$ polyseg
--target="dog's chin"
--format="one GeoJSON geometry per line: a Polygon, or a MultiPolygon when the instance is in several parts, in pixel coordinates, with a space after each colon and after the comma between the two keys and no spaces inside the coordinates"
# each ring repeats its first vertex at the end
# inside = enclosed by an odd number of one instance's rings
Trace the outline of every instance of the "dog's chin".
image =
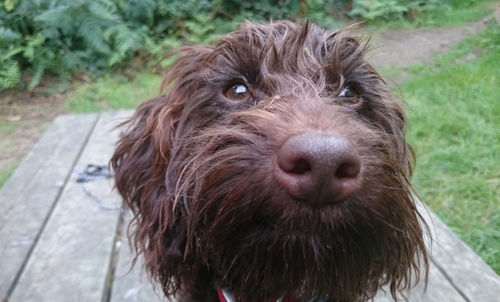
{"type": "Polygon", "coordinates": [[[324,297],[329,296],[340,297],[345,294],[347,299],[361,294],[363,286],[359,286],[359,281],[368,282],[369,271],[364,277],[356,276],[354,283],[350,284],[352,276],[349,271],[353,266],[352,259],[361,258],[357,235],[349,235],[347,230],[334,230],[326,225],[324,229],[284,228],[282,223],[279,227],[265,221],[244,227],[234,234],[235,238],[228,239],[219,248],[214,267],[219,278],[216,282],[218,286],[232,290],[244,301],[263,301],[280,298],[276,293],[287,294],[306,299],[316,296],[324,297]],[[256,297],[256,293],[262,296],[256,297]]]}
{"type": "Polygon", "coordinates": [[[346,224],[352,224],[357,220],[359,215],[358,210],[363,207],[363,203],[359,201],[356,197],[348,198],[338,201],[326,203],[317,203],[313,201],[298,199],[292,197],[284,198],[281,196],[276,199],[269,199],[256,215],[261,220],[265,222],[276,231],[284,235],[304,235],[311,236],[341,231],[346,224]]]}
{"type": "Polygon", "coordinates": [[[220,266],[216,266],[216,273],[220,278],[217,283],[220,287],[227,288],[235,292],[243,301],[254,301],[256,292],[261,296],[260,301],[280,298],[275,293],[284,293],[297,295],[302,282],[308,278],[306,282],[318,282],[311,279],[329,278],[327,275],[323,276],[317,272],[310,275],[311,270],[317,271],[314,267],[307,268],[299,264],[303,268],[295,267],[290,263],[306,263],[325,262],[314,250],[326,248],[324,246],[315,246],[317,241],[321,241],[318,235],[313,236],[307,232],[286,230],[274,226],[268,223],[263,222],[255,226],[250,226],[246,233],[241,235],[242,240],[233,241],[234,249],[226,250],[224,257],[220,266]]]}
{"type": "Polygon", "coordinates": [[[278,207],[263,213],[255,213],[254,218],[245,221],[243,217],[231,225],[215,226],[214,231],[205,242],[204,253],[211,252],[208,256],[215,273],[217,286],[229,289],[244,301],[263,301],[280,298],[272,295],[287,293],[298,297],[309,298],[316,296],[333,296],[350,295],[363,289],[358,282],[367,282],[369,271],[365,277],[355,276],[349,273],[350,269],[361,271],[354,259],[365,258],[367,267],[373,259],[368,259],[371,251],[359,249],[368,242],[367,234],[371,233],[363,223],[357,223],[355,229],[347,222],[350,218],[345,212],[347,206],[340,203],[318,207],[299,201],[290,199],[285,201],[288,203],[286,213],[277,213],[278,207]],[[352,281],[352,285],[344,284],[352,281]],[[256,293],[262,296],[256,297],[256,293]]]}
{"type": "Polygon", "coordinates": [[[268,199],[242,203],[254,206],[242,211],[230,211],[232,214],[205,229],[209,231],[198,237],[200,251],[204,254],[215,274],[216,285],[233,291],[244,301],[263,301],[280,298],[272,295],[287,293],[306,299],[313,297],[336,297],[336,301],[356,301],[360,296],[367,297],[371,296],[379,285],[378,280],[394,269],[387,262],[396,262],[404,252],[399,249],[403,242],[407,242],[408,246],[412,246],[411,238],[406,237],[407,223],[391,216],[393,211],[385,213],[379,209],[387,208],[387,204],[397,205],[396,196],[378,196],[367,199],[356,193],[341,202],[324,204],[320,206],[281,195],[268,195],[268,199]],[[402,232],[393,232],[399,228],[402,232]],[[256,293],[262,296],[256,297],[256,293]]]}

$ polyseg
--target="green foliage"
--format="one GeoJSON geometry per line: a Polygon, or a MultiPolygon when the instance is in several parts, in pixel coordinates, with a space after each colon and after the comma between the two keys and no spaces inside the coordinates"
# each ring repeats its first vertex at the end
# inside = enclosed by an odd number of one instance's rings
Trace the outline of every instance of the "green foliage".
{"type": "MultiPolygon", "coordinates": [[[[4,9],[0,11],[0,27],[6,29],[0,32],[0,66],[11,66],[17,64],[30,75],[29,90],[38,85],[44,74],[48,72],[58,75],[78,70],[93,70],[110,66],[107,62],[111,56],[117,53],[124,56],[121,46],[123,42],[119,40],[111,43],[105,40],[104,32],[113,30],[116,25],[122,22],[112,9],[111,1],[102,0],[96,1],[74,0],[51,0],[43,1],[27,0],[16,3],[4,1],[4,9]]],[[[136,43],[127,47],[132,51],[140,45],[136,43]]],[[[8,88],[2,83],[1,87],[8,88]]]]}
{"type": "Polygon", "coordinates": [[[31,89],[37,86],[46,74],[65,77],[78,73],[94,74],[116,68],[128,67],[134,62],[140,62],[141,66],[154,63],[172,48],[185,43],[209,43],[219,35],[232,30],[245,19],[257,21],[306,18],[325,27],[336,27],[347,18],[374,20],[413,18],[423,12],[444,11],[444,8],[464,9],[475,3],[489,0],[448,0],[444,2],[436,0],[264,0],[249,1],[223,0],[24,0],[4,0],[0,8],[0,90],[15,87],[31,89]]]}
{"type": "Polygon", "coordinates": [[[21,79],[21,75],[19,67],[17,62],[12,60],[8,60],[4,64],[0,64],[0,87],[9,88],[15,87],[20,81],[21,79]]]}
{"type": "Polygon", "coordinates": [[[157,48],[177,44],[170,39],[168,44],[163,42],[165,38],[172,37],[176,40],[182,40],[189,36],[196,36],[201,39],[213,30],[204,16],[201,12],[210,10],[210,1],[171,1],[149,0],[136,1],[124,0],[26,0],[22,1],[6,0],[0,10],[0,90],[21,84],[20,69],[27,74],[29,81],[26,87],[32,89],[38,85],[44,74],[49,73],[56,75],[69,75],[76,72],[96,72],[123,65],[138,55],[157,57],[161,51],[157,48]]]}
{"type": "MultiPolygon", "coordinates": [[[[307,5],[308,1],[300,0],[294,0],[274,1],[270,0],[250,1],[224,0],[220,1],[215,1],[219,6],[219,11],[232,16],[239,16],[240,19],[258,19],[262,20],[277,19],[282,19],[292,17],[304,12],[300,10],[301,6],[307,5]]],[[[302,7],[303,10],[306,7],[302,7]]]]}

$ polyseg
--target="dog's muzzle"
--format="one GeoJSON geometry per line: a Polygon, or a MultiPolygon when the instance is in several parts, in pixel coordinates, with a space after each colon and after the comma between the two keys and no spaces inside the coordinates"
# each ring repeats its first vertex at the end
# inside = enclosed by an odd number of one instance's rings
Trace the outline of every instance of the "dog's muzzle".
{"type": "Polygon", "coordinates": [[[289,137],[278,150],[276,156],[276,164],[274,170],[274,177],[291,196],[299,200],[318,206],[328,204],[342,202],[353,192],[357,184],[361,168],[361,161],[358,152],[348,139],[341,135],[321,132],[304,132],[289,137]]]}

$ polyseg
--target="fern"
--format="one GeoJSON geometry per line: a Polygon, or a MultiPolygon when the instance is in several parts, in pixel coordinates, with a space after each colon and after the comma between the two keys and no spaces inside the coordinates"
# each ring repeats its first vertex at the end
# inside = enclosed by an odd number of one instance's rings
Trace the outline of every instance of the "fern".
{"type": "Polygon", "coordinates": [[[18,1],[16,0],[4,0],[4,7],[7,12],[12,11],[15,7],[16,6],[18,1]]]}
{"type": "Polygon", "coordinates": [[[113,53],[109,58],[108,61],[109,66],[112,66],[124,60],[127,56],[132,54],[132,52],[144,46],[145,34],[141,35],[141,32],[137,31],[133,31],[126,26],[122,24],[117,25],[109,28],[104,34],[104,36],[109,43],[114,46],[113,53]]]}
{"type": "Polygon", "coordinates": [[[88,18],[80,24],[77,30],[77,37],[81,37],[85,42],[86,46],[92,50],[98,53],[108,55],[112,52],[109,46],[104,40],[102,36],[103,32],[98,20],[93,18],[88,18]]]}
{"type": "Polygon", "coordinates": [[[71,6],[67,5],[62,5],[47,10],[35,17],[35,21],[40,22],[45,26],[59,27],[63,27],[67,28],[72,27],[71,16],[71,6]]]}
{"type": "Polygon", "coordinates": [[[33,76],[28,86],[28,90],[33,90],[39,84],[44,73],[46,69],[46,67],[42,64],[41,64],[36,67],[36,68],[33,76]]]}
{"type": "Polygon", "coordinates": [[[12,42],[21,38],[21,35],[18,33],[8,28],[2,27],[0,27],[0,45],[7,45],[12,42]]]}
{"type": "Polygon", "coordinates": [[[21,74],[18,63],[10,61],[10,62],[6,63],[8,62],[1,63],[0,61],[0,91],[5,89],[12,88],[16,86],[20,83],[21,79],[21,74]]]}
{"type": "Polygon", "coordinates": [[[93,1],[88,4],[88,11],[90,15],[97,19],[115,22],[121,22],[121,18],[118,13],[118,9],[112,1],[98,0],[100,1],[93,1]]]}
{"type": "Polygon", "coordinates": [[[354,18],[374,19],[381,18],[403,18],[415,12],[443,7],[440,0],[263,0],[247,1],[225,0],[26,0],[3,0],[0,4],[0,84],[2,88],[20,86],[31,89],[37,86],[45,74],[60,76],[67,75],[77,72],[100,72],[111,67],[124,66],[138,53],[154,61],[161,57],[172,48],[185,42],[198,43],[208,43],[220,34],[234,29],[237,23],[245,19],[262,20],[287,18],[305,15],[305,10],[309,9],[309,17],[316,22],[328,19],[322,25],[335,26],[330,16],[345,17],[344,12],[354,18]],[[33,75],[28,85],[21,85],[22,73],[33,75]]]}

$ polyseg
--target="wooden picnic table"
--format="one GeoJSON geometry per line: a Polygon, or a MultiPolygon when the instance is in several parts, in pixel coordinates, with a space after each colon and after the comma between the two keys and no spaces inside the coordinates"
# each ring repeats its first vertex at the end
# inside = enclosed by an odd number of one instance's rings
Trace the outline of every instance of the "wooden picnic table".
{"type": "MultiPolygon", "coordinates": [[[[138,301],[167,301],[154,293],[146,273],[142,270],[140,262],[130,271],[131,253],[126,235],[126,228],[131,215],[122,208],[121,200],[112,188],[112,180],[104,177],[82,183],[77,182],[78,172],[84,170],[89,164],[107,165],[119,133],[114,127],[117,123],[130,115],[131,111],[118,111],[98,114],[66,115],[57,118],[0,191],[0,301],[20,302],[97,301],[105,302],[138,301]]],[[[421,283],[409,293],[409,301],[434,302],[479,302],[500,301],[500,277],[431,212],[422,206],[421,212],[431,227],[433,242],[427,244],[431,250],[431,262],[427,291],[421,283]]],[[[381,291],[375,302],[393,301],[381,291]]]]}

